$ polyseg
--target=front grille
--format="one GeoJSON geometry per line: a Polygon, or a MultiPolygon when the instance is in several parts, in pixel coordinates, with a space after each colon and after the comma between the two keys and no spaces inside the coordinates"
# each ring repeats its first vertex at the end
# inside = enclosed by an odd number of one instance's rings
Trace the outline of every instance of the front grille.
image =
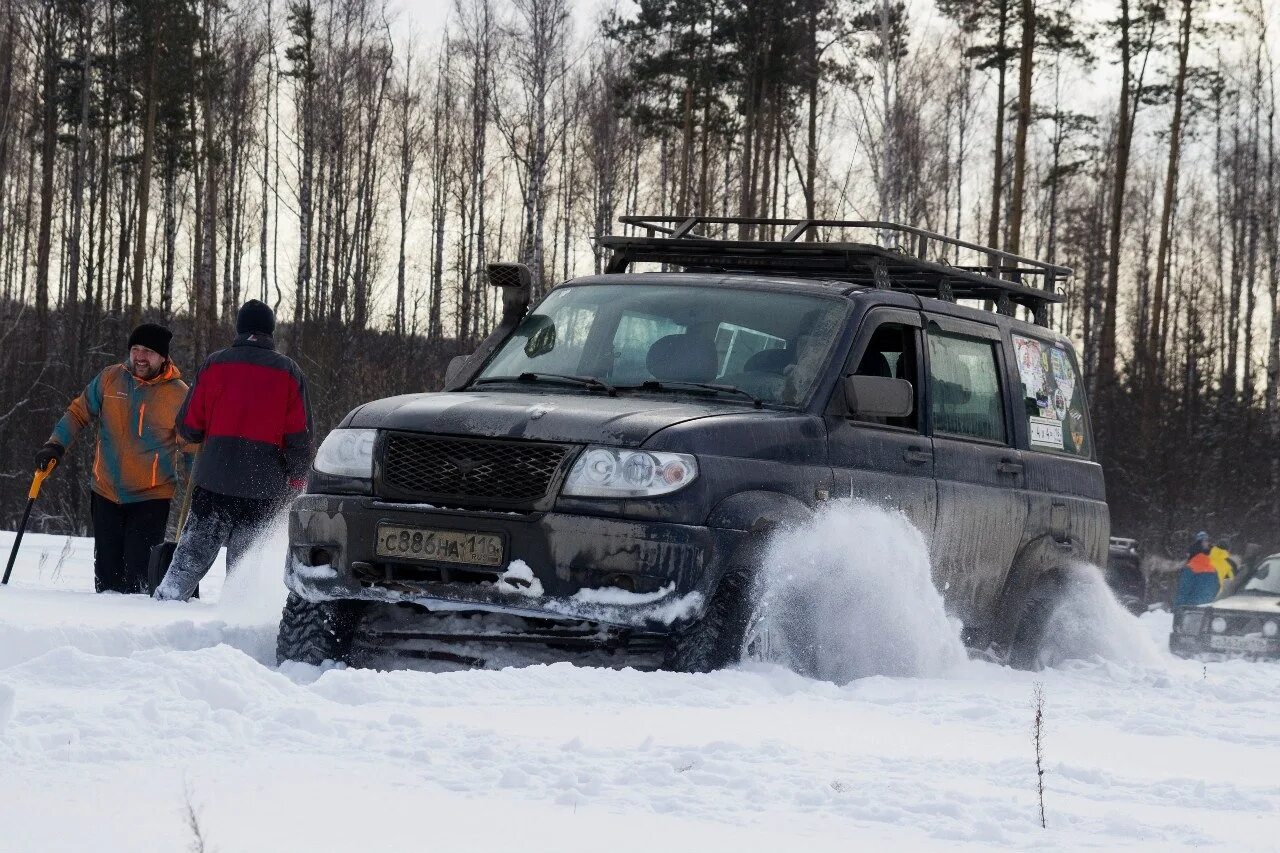
{"type": "Polygon", "coordinates": [[[381,480],[384,497],[417,498],[468,505],[519,506],[533,504],[546,496],[570,450],[565,445],[494,440],[459,439],[424,435],[390,434],[384,445],[381,480]]]}

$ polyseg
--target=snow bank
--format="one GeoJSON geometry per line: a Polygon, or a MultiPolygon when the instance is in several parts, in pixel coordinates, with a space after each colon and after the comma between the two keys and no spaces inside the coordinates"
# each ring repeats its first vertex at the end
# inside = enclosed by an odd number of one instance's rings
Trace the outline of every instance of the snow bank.
{"type": "Polygon", "coordinates": [[[780,574],[827,570],[836,576],[828,606],[850,624],[879,619],[907,650],[899,657],[881,646],[848,645],[849,653],[874,649],[906,675],[868,675],[838,686],[768,665],[697,675],[552,665],[439,673],[271,665],[261,645],[274,635],[282,560],[270,538],[222,588],[220,574],[210,579],[204,601],[162,604],[138,597],[92,594],[87,542],[76,539],[54,578],[65,539],[37,540],[0,598],[0,848],[25,851],[139,851],[188,849],[187,804],[198,814],[209,850],[368,850],[569,851],[733,850],[754,851],[1117,849],[1271,851],[1280,832],[1280,714],[1280,665],[1177,660],[1162,650],[1171,622],[1167,612],[1126,620],[1155,655],[1154,662],[1078,651],[1062,667],[1031,675],[977,660],[955,665],[954,629],[926,588],[927,557],[906,521],[849,505],[819,519],[769,566],[780,574]],[[1030,730],[1032,690],[1038,681],[1047,698],[1046,784],[1047,831],[1039,826],[1030,730]],[[920,599],[893,599],[885,573],[920,599]],[[881,613],[863,603],[880,595],[881,613]]]}
{"type": "Polygon", "coordinates": [[[770,542],[765,555],[761,611],[755,633],[764,640],[760,655],[804,674],[841,683],[869,675],[928,676],[945,673],[966,659],[958,622],[947,618],[942,599],[933,585],[926,541],[905,516],[858,502],[840,501],[824,506],[810,521],[780,530],[770,542]]]}
{"type": "MultiPolygon", "coordinates": [[[[0,590],[0,668],[16,665],[55,649],[70,647],[89,654],[123,658],[148,649],[194,650],[226,643],[264,664],[273,664],[279,618],[286,592],[283,582],[283,563],[287,541],[286,530],[279,520],[259,539],[229,577],[225,570],[225,550],[201,584],[201,598],[185,602],[156,602],[142,595],[93,594],[92,539],[35,535],[25,537],[10,585],[0,590]]],[[[12,533],[0,535],[0,549],[8,550],[12,533]]]]}

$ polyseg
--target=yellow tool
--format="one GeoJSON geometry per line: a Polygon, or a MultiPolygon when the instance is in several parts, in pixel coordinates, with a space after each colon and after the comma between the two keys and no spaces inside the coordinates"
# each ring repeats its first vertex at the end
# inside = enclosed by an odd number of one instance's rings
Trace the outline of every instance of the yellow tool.
{"type": "Polygon", "coordinates": [[[18,550],[24,535],[31,511],[44,481],[52,472],[57,464],[57,460],[51,459],[45,468],[36,469],[28,495],[28,501],[20,525],[18,529],[7,565],[0,584],[7,584],[13,568],[18,550]]]}

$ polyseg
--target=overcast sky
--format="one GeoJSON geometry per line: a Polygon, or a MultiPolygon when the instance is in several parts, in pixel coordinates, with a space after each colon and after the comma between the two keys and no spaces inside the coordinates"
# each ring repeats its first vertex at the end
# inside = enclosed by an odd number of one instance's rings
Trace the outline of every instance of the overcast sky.
{"type": "MultiPolygon", "coordinates": [[[[410,26],[424,35],[437,33],[442,29],[454,5],[454,0],[399,0],[398,5],[411,23],[410,26]]],[[[574,11],[575,31],[580,34],[584,26],[590,26],[601,10],[616,5],[630,5],[623,0],[619,4],[606,0],[569,0],[574,11]]]]}

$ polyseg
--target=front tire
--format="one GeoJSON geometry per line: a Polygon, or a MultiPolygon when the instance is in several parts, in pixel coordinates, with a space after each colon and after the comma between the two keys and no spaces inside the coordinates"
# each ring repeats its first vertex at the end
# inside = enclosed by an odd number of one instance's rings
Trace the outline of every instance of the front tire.
{"type": "Polygon", "coordinates": [[[699,673],[715,671],[740,662],[751,614],[754,586],[749,575],[741,571],[730,571],[722,578],[701,618],[677,631],[671,637],[664,656],[663,669],[680,672],[699,673]]]}
{"type": "Polygon", "coordinates": [[[277,641],[277,662],[295,661],[315,665],[319,665],[328,660],[349,664],[354,637],[359,624],[362,610],[358,602],[346,601],[312,602],[290,591],[283,609],[277,641]]]}

